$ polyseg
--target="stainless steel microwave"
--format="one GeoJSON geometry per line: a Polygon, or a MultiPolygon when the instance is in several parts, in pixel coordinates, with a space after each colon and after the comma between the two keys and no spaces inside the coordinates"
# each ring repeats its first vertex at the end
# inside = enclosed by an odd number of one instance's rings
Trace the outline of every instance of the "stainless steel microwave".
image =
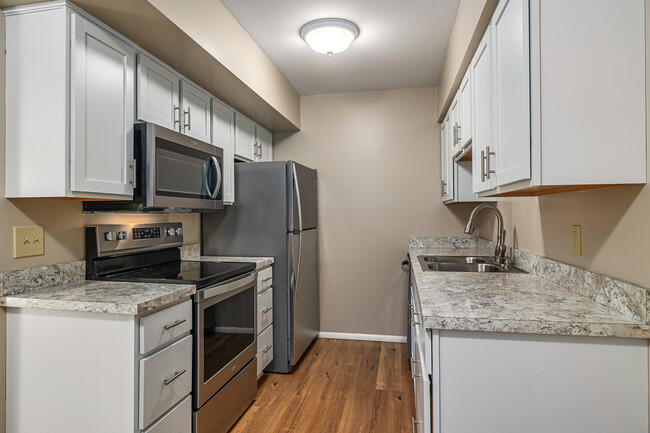
{"type": "Polygon", "coordinates": [[[222,176],[223,170],[223,149],[195,139],[175,131],[150,123],[139,123],[135,125],[134,144],[134,193],[133,202],[84,202],[84,212],[210,212],[223,208],[222,176]]]}

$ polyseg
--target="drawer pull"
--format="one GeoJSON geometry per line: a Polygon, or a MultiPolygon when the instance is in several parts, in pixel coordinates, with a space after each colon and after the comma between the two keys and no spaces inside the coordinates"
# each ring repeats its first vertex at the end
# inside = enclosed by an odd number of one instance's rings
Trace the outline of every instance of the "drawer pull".
{"type": "Polygon", "coordinates": [[[166,386],[170,384],[176,380],[178,378],[184,374],[187,370],[185,368],[184,370],[175,372],[174,376],[169,379],[164,380],[164,385],[166,386]]]}
{"type": "Polygon", "coordinates": [[[422,424],[422,421],[415,420],[413,416],[412,418],[412,432],[415,433],[415,426],[416,422],[418,424],[422,424]]]}
{"type": "Polygon", "coordinates": [[[183,320],[178,320],[172,324],[168,325],[165,325],[164,328],[165,330],[169,330],[186,322],[188,320],[184,319],[181,319],[183,320]]]}
{"type": "Polygon", "coordinates": [[[272,347],[273,346],[265,346],[264,350],[263,348],[263,353],[267,353],[272,347]]]}
{"type": "Polygon", "coordinates": [[[263,314],[265,314],[272,310],[272,307],[268,307],[263,310],[262,311],[263,314]]]}
{"type": "Polygon", "coordinates": [[[262,281],[263,283],[271,280],[273,278],[271,277],[266,277],[268,278],[264,278],[262,281]]]}

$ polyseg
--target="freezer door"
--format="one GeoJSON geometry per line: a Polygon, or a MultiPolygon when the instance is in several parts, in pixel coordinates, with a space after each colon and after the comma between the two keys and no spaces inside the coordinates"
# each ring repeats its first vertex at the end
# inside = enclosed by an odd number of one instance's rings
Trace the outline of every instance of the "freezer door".
{"type": "Polygon", "coordinates": [[[288,231],[296,231],[305,230],[317,227],[317,171],[289,160],[287,165],[288,173],[288,186],[290,189],[288,196],[290,201],[288,214],[289,218],[288,225],[288,231]]]}
{"type": "Polygon", "coordinates": [[[291,267],[290,278],[290,345],[290,364],[295,365],[317,335],[320,328],[319,297],[318,248],[318,229],[313,229],[294,234],[288,234],[288,242],[290,242],[291,267]]]}

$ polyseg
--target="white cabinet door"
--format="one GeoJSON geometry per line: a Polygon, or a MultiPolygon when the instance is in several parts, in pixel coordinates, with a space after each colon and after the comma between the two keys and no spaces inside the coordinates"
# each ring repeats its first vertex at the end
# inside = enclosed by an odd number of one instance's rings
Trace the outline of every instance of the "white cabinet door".
{"type": "Polygon", "coordinates": [[[468,69],[462,81],[459,89],[460,97],[460,128],[458,132],[460,143],[460,147],[462,148],[472,140],[472,114],[471,105],[472,89],[470,77],[471,73],[471,68],[468,69]]]}
{"type": "Polygon", "coordinates": [[[123,195],[127,197],[132,196],[133,190],[132,184],[133,174],[129,167],[133,160],[134,98],[134,73],[135,51],[117,38],[82,18],[77,14],[73,14],[71,61],[71,114],[71,168],[70,191],[123,195]]]}
{"type": "Polygon", "coordinates": [[[272,149],[273,137],[271,132],[256,124],[256,145],[257,143],[256,161],[272,161],[272,149]]]}
{"type": "Polygon", "coordinates": [[[494,176],[493,169],[495,162],[493,152],[494,148],[493,141],[493,117],[492,62],[491,26],[489,26],[478,47],[470,66],[471,71],[470,76],[472,83],[473,130],[472,134],[473,140],[472,148],[473,174],[473,192],[476,193],[489,190],[494,188],[494,176]]]}
{"type": "Polygon", "coordinates": [[[235,118],[235,155],[251,161],[255,160],[255,123],[239,113],[236,113],[235,118]]]}
{"type": "Polygon", "coordinates": [[[179,93],[180,77],[176,74],[145,55],[138,53],[137,74],[137,120],[154,123],[173,130],[179,131],[180,125],[180,106],[179,93]]]}
{"type": "Polygon", "coordinates": [[[453,159],[451,153],[451,149],[453,137],[452,128],[451,110],[442,125],[441,130],[441,179],[442,177],[441,188],[442,200],[445,201],[453,200],[454,196],[453,177],[453,159]]]}
{"type": "Polygon", "coordinates": [[[528,0],[502,0],[494,14],[492,23],[493,31],[494,67],[495,73],[496,129],[495,151],[496,155],[496,181],[499,186],[531,178],[530,99],[528,0]]]}
{"type": "Polygon", "coordinates": [[[210,143],[211,128],[210,95],[200,89],[185,81],[181,81],[182,107],[182,132],[189,136],[210,143]]]}
{"type": "Polygon", "coordinates": [[[223,149],[223,196],[224,204],[233,204],[235,199],[234,170],[235,130],[235,111],[216,99],[212,99],[212,144],[223,149]]]}
{"type": "Polygon", "coordinates": [[[461,125],[461,117],[460,92],[457,92],[455,97],[449,109],[450,115],[450,127],[449,131],[450,135],[450,140],[449,144],[450,152],[450,157],[454,157],[461,149],[460,143],[461,143],[460,133],[461,125]]]}

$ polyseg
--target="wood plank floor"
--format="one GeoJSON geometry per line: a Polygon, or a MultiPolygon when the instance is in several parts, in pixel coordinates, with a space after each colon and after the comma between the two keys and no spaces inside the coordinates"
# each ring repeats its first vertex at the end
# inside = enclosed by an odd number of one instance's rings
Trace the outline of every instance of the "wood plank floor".
{"type": "Polygon", "coordinates": [[[414,414],[413,385],[405,352],[406,344],[322,339],[318,339],[306,354],[297,369],[290,374],[267,374],[261,378],[257,399],[232,429],[230,433],[369,433],[373,432],[390,433],[411,433],[411,418],[414,414]]]}

